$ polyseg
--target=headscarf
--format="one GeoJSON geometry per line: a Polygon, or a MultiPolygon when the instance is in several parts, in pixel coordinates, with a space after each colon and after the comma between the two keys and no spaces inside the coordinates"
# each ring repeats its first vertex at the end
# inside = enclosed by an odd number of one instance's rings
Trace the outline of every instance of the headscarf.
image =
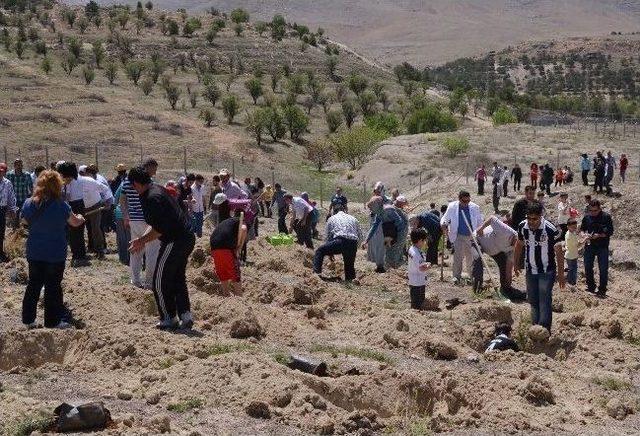
{"type": "Polygon", "coordinates": [[[377,214],[381,213],[383,210],[383,206],[384,202],[383,197],[374,195],[369,201],[368,200],[367,206],[372,213],[377,214]]]}

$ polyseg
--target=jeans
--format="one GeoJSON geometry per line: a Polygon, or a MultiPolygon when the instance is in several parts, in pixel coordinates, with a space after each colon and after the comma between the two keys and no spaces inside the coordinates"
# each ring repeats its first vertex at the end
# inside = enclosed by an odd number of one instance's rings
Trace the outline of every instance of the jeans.
{"type": "Polygon", "coordinates": [[[552,291],[556,276],[556,271],[537,274],[526,273],[527,296],[531,307],[531,317],[533,325],[540,325],[546,328],[550,331],[552,322],[552,291]]]}
{"type": "Polygon", "coordinates": [[[192,230],[195,235],[199,238],[202,237],[203,221],[204,216],[204,212],[194,212],[192,216],[192,230]]]}
{"type": "Polygon", "coordinates": [[[519,177],[515,177],[514,179],[514,183],[513,187],[514,191],[520,191],[521,187],[521,178],[519,177]]]}
{"type": "MultiPolygon", "coordinates": [[[[82,259],[86,258],[86,247],[84,237],[85,224],[77,227],[69,226],[69,244],[72,255],[72,259],[82,259]]],[[[77,200],[69,203],[74,214],[84,214],[85,212],[84,204],[83,200],[77,200]]]]}
{"type": "Polygon", "coordinates": [[[128,246],[131,239],[130,229],[124,227],[124,223],[122,219],[116,219],[116,236],[118,252],[119,260],[123,265],[129,265],[130,255],[128,250],[128,246]]]}
{"type": "Polygon", "coordinates": [[[64,312],[63,295],[61,284],[65,267],[65,262],[49,262],[28,260],[29,274],[28,282],[23,300],[22,311],[22,322],[25,324],[32,324],[36,319],[36,314],[38,302],[43,285],[44,287],[44,323],[45,327],[54,327],[62,320],[64,312]]]}
{"type": "Polygon", "coordinates": [[[188,236],[171,242],[162,242],[158,254],[158,261],[156,262],[153,280],[153,286],[154,294],[161,320],[169,320],[182,315],[190,311],[190,303],[186,281],[186,267],[189,256],[193,250],[195,243],[195,238],[192,233],[188,236]]]}
{"type": "Polygon", "coordinates": [[[492,257],[496,262],[499,269],[499,273],[500,285],[502,292],[509,292],[511,287],[511,280],[509,280],[508,270],[507,260],[508,262],[508,255],[504,252],[500,252],[492,257]]]}
{"type": "Polygon", "coordinates": [[[423,286],[410,286],[411,309],[422,310],[424,304],[425,298],[425,288],[424,284],[423,286]]]}
{"type": "Polygon", "coordinates": [[[314,273],[321,274],[324,256],[341,254],[343,258],[345,275],[345,281],[353,281],[356,277],[354,264],[355,263],[358,245],[358,241],[339,237],[325,243],[318,248],[315,253],[313,263],[314,273]]]}
{"type": "Polygon", "coordinates": [[[434,235],[434,240],[430,240],[425,254],[425,260],[433,265],[438,265],[438,255],[439,245],[441,238],[441,234],[437,233],[439,234],[434,235]]]}
{"type": "Polygon", "coordinates": [[[609,251],[608,246],[595,246],[590,244],[585,246],[584,253],[584,264],[587,288],[592,291],[596,289],[594,274],[594,261],[597,256],[598,260],[599,278],[599,292],[606,293],[608,281],[609,251]]]}
{"type": "Polygon", "coordinates": [[[589,170],[582,170],[582,181],[584,186],[588,186],[588,178],[589,170]]]}
{"type": "Polygon", "coordinates": [[[622,170],[620,170],[620,176],[623,183],[626,182],[626,169],[622,170]]]}
{"type": "Polygon", "coordinates": [[[478,195],[484,195],[484,187],[485,181],[483,180],[479,180],[477,181],[478,187],[478,195]]]}
{"type": "Polygon", "coordinates": [[[507,197],[508,193],[508,189],[509,181],[507,180],[506,179],[503,183],[503,196],[506,197],[507,197]]]}
{"type": "Polygon", "coordinates": [[[568,270],[566,278],[567,283],[573,286],[575,286],[577,282],[577,273],[578,263],[577,259],[565,259],[566,261],[568,270]]]}
{"type": "Polygon", "coordinates": [[[287,211],[286,207],[284,208],[278,208],[278,229],[279,233],[289,234],[288,233],[288,231],[285,219],[286,219],[287,211]]]}
{"type": "MultiPolygon", "coordinates": [[[[89,242],[91,251],[92,251],[99,255],[104,254],[105,246],[105,242],[104,235],[102,231],[101,222],[102,216],[101,212],[96,212],[86,217],[88,229],[90,233],[89,242]]],[[[87,214],[92,211],[96,210],[102,205],[99,203],[85,210],[87,214]]]]}
{"type": "Polygon", "coordinates": [[[602,193],[604,189],[604,185],[605,183],[604,178],[604,174],[600,172],[594,172],[595,179],[593,191],[602,193]]]}

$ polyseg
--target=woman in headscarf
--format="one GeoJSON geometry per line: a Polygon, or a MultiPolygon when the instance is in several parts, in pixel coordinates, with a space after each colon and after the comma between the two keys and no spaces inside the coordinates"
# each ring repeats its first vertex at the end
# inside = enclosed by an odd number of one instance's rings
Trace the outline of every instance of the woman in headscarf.
{"type": "Polygon", "coordinates": [[[389,205],[384,206],[385,212],[383,216],[383,222],[393,222],[397,229],[397,236],[390,246],[386,248],[386,268],[397,268],[405,263],[405,255],[406,242],[409,226],[408,217],[404,209],[409,203],[403,195],[398,195],[393,206],[389,205]],[[399,226],[396,224],[398,219],[401,221],[399,226]],[[391,216],[397,214],[397,217],[391,216]]]}
{"type": "Polygon", "coordinates": [[[383,198],[378,195],[374,195],[367,204],[367,207],[370,211],[370,228],[362,248],[367,248],[367,260],[376,264],[376,272],[381,273],[385,272],[384,264],[385,264],[385,244],[382,225],[383,209],[383,198]]]}

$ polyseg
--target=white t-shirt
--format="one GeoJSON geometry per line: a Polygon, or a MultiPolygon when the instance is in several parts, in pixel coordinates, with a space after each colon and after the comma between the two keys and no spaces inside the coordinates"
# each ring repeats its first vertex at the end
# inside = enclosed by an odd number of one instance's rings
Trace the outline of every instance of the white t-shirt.
{"type": "Polygon", "coordinates": [[[204,212],[204,197],[206,194],[206,188],[202,185],[199,189],[195,183],[193,183],[191,187],[192,193],[192,197],[194,201],[192,207],[192,211],[196,213],[204,212]]]}
{"type": "Polygon", "coordinates": [[[562,202],[557,203],[558,219],[557,221],[559,225],[562,224],[567,224],[568,220],[570,217],[570,204],[567,202],[564,203],[562,202]]]}
{"type": "Polygon", "coordinates": [[[426,279],[427,275],[426,271],[420,271],[420,265],[424,263],[426,260],[421,250],[414,245],[412,245],[408,252],[408,270],[409,286],[422,286],[426,285],[426,279]]]}

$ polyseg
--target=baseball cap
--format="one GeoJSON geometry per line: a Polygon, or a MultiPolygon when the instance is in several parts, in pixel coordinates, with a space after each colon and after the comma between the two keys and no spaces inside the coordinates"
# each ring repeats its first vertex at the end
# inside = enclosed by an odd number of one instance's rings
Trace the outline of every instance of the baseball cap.
{"type": "Polygon", "coordinates": [[[86,172],[87,169],[87,165],[80,165],[78,168],[78,172],[86,172]]]}
{"type": "Polygon", "coordinates": [[[224,168],[220,170],[219,175],[220,176],[229,176],[230,174],[229,170],[225,168],[224,168]]]}
{"type": "Polygon", "coordinates": [[[227,201],[227,196],[223,193],[217,193],[215,197],[213,203],[214,205],[218,206],[227,201]]]}

